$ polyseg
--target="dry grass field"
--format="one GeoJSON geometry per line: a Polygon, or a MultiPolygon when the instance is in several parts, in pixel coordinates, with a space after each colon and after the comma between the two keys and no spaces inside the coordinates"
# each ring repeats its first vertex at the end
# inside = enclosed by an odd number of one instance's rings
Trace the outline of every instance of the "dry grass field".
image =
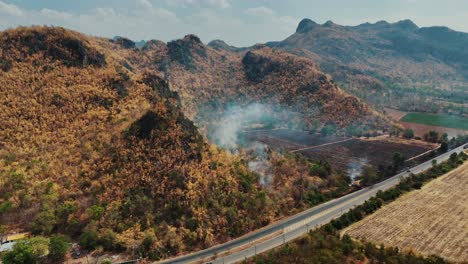
{"type": "Polygon", "coordinates": [[[467,198],[468,182],[468,161],[465,164],[441,177],[432,181],[419,190],[410,192],[379,210],[370,216],[342,231],[355,238],[370,241],[375,243],[398,247],[405,250],[411,250],[424,255],[436,254],[452,262],[468,262],[468,202],[467,198]]]}

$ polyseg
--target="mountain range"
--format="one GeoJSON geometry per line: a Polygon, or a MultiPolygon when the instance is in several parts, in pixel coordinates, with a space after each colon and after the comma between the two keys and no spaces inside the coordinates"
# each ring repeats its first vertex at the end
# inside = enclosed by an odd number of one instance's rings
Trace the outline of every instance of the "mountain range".
{"type": "Polygon", "coordinates": [[[452,30],[446,27],[419,27],[410,20],[404,20],[394,23],[380,21],[373,24],[367,23],[356,26],[342,26],[329,21],[323,24],[318,24],[309,19],[303,19],[299,24],[294,34],[281,41],[266,43],[267,46],[282,49],[298,55],[310,58],[317,62],[323,71],[332,75],[335,80],[346,90],[375,105],[392,107],[404,110],[452,112],[465,115],[467,98],[466,88],[468,84],[468,34],[452,30]]]}

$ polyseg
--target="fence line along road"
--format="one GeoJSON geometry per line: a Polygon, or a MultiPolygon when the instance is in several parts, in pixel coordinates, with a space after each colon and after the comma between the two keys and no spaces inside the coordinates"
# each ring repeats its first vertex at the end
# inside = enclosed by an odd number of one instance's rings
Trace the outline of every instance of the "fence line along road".
{"type": "Polygon", "coordinates": [[[380,190],[385,191],[397,185],[403,177],[407,177],[412,173],[417,174],[429,169],[432,165],[432,160],[436,160],[440,162],[447,160],[452,153],[463,151],[463,145],[421,164],[411,168],[409,172],[403,172],[396,175],[372,186],[329,201],[306,210],[236,239],[227,242],[207,249],[170,259],[163,260],[157,263],[163,264],[176,263],[235,263],[269,250],[279,246],[302,235],[306,234],[309,230],[314,229],[329,222],[333,219],[340,216],[356,206],[362,204],[367,200],[372,197],[380,190]]]}

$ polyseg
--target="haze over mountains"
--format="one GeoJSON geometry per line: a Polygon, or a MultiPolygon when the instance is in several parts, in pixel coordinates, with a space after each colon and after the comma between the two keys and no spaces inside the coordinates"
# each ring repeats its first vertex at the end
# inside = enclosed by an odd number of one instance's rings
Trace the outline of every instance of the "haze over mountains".
{"type": "Polygon", "coordinates": [[[468,34],[452,30],[446,27],[432,27],[420,28],[410,20],[404,20],[394,23],[382,21],[373,24],[367,23],[356,26],[342,26],[329,21],[321,25],[309,19],[304,19],[299,24],[295,33],[282,41],[266,43],[268,46],[283,49],[299,55],[311,58],[317,62],[325,72],[329,73],[349,91],[371,102],[399,108],[406,110],[445,111],[449,112],[466,113],[466,88],[468,84],[468,34]],[[413,102],[405,100],[410,95],[413,102]],[[448,89],[452,93],[445,93],[448,89]]]}

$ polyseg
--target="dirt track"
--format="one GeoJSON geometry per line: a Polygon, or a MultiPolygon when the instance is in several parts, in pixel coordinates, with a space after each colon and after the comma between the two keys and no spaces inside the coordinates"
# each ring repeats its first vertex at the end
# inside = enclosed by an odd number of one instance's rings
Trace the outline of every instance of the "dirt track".
{"type": "Polygon", "coordinates": [[[466,195],[468,188],[468,161],[461,167],[425,185],[421,190],[413,191],[405,195],[343,231],[355,238],[371,241],[378,244],[382,243],[386,245],[397,246],[406,250],[413,250],[425,255],[437,254],[453,262],[462,262],[468,260],[468,228],[467,224],[468,214],[468,203],[466,195]]]}

